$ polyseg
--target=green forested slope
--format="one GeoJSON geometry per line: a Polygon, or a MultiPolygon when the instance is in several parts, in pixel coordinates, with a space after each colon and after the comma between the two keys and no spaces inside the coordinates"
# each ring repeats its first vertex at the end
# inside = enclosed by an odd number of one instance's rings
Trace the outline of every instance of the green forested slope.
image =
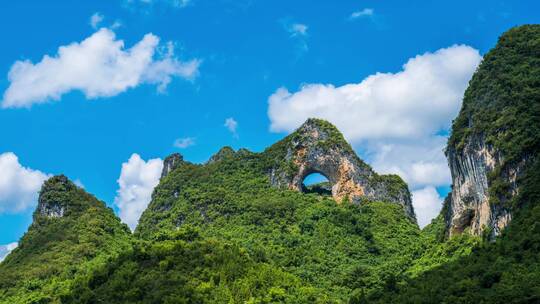
{"type": "Polygon", "coordinates": [[[111,279],[100,286],[86,290],[89,299],[103,298],[112,301],[112,296],[118,294],[117,284],[126,273],[133,273],[129,293],[138,295],[127,302],[150,301],[156,294],[189,302],[198,301],[214,302],[216,298],[237,303],[245,302],[266,303],[279,301],[291,303],[311,303],[316,299],[323,303],[346,302],[351,291],[358,288],[370,291],[381,287],[396,274],[403,272],[419,252],[416,241],[420,234],[418,226],[405,215],[400,205],[382,202],[367,202],[360,206],[347,203],[339,205],[331,197],[274,188],[270,185],[265,166],[272,164],[279,150],[279,144],[264,153],[257,154],[243,150],[235,152],[225,149],[207,165],[198,165],[185,162],[164,178],[154,192],[152,203],[142,217],[135,235],[139,240],[133,252],[110,265],[106,272],[111,279]],[[197,238],[191,242],[174,237],[188,227],[197,232],[197,238]],[[149,291],[144,282],[162,282],[169,281],[149,291]],[[199,254],[201,250],[211,252],[211,262],[199,254]],[[177,290],[167,288],[171,284],[179,286],[177,290]]]}
{"type": "MultiPolygon", "coordinates": [[[[514,219],[495,243],[471,240],[479,245],[473,247],[471,253],[435,266],[430,270],[414,277],[402,277],[399,283],[391,289],[387,288],[369,296],[369,303],[540,303],[540,295],[540,166],[538,160],[530,170],[518,202],[521,206],[514,215],[514,219]]],[[[458,240],[467,236],[460,236],[434,246],[435,250],[427,250],[422,258],[432,265],[441,255],[436,252],[447,252],[449,247],[458,240]]],[[[470,244],[471,239],[465,243],[470,244]]],[[[459,250],[464,250],[460,245],[459,250]]]]}
{"type": "Polygon", "coordinates": [[[55,176],[44,183],[40,195],[40,207],[61,206],[65,211],[62,217],[49,217],[36,210],[33,223],[20,241],[19,245],[0,265],[0,303],[42,303],[57,302],[61,297],[70,293],[71,286],[76,277],[84,275],[84,273],[92,270],[94,266],[105,263],[107,259],[129,248],[131,235],[128,227],[120,222],[111,209],[107,208],[105,204],[72,183],[63,176],[55,176]]]}

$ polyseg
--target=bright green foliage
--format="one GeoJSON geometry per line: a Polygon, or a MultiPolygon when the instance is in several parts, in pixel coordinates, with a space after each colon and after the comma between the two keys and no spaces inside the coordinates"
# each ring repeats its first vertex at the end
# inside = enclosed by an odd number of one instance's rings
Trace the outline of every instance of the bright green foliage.
{"type": "MultiPolygon", "coordinates": [[[[206,165],[195,165],[186,163],[168,175],[156,189],[153,201],[141,219],[136,235],[149,241],[165,231],[172,232],[186,225],[198,227],[203,238],[224,241],[245,249],[255,263],[260,263],[286,273],[306,286],[321,290],[332,301],[345,301],[352,289],[365,288],[367,293],[381,287],[390,274],[403,272],[411,261],[420,232],[417,226],[404,215],[402,207],[396,204],[377,202],[366,203],[360,206],[346,203],[339,205],[330,197],[280,190],[270,186],[267,176],[259,171],[257,165],[260,155],[250,154],[224,158],[217,162],[206,165]],[[357,276],[359,269],[370,273],[359,283],[357,276]]],[[[285,298],[300,291],[296,289],[285,298]]]]}
{"type": "Polygon", "coordinates": [[[0,266],[0,303],[42,303],[57,302],[60,296],[69,294],[71,284],[76,277],[91,269],[95,265],[105,263],[108,258],[125,250],[130,246],[130,235],[129,228],[120,222],[111,209],[107,208],[104,204],[62,176],[52,178],[45,183],[41,196],[44,203],[58,204],[67,208],[63,217],[55,218],[49,218],[41,215],[37,210],[34,214],[34,222],[21,240],[18,248],[13,251],[0,266]]]}
{"type": "MultiPolygon", "coordinates": [[[[311,118],[306,121],[307,124],[312,124],[316,125],[321,132],[325,133],[328,137],[324,140],[320,140],[317,144],[323,148],[338,148],[344,151],[354,154],[353,150],[349,143],[345,140],[342,134],[336,127],[326,120],[314,118],[311,118]]],[[[293,136],[301,136],[298,134],[293,134],[293,136]]]]}
{"type": "MultiPolygon", "coordinates": [[[[0,266],[0,271],[10,269],[17,275],[23,275],[34,283],[31,287],[11,287],[2,291],[13,301],[41,303],[55,302],[78,303],[274,303],[344,303],[354,289],[369,294],[382,288],[398,274],[404,273],[420,250],[417,243],[420,233],[418,226],[405,215],[400,205],[382,202],[370,202],[354,205],[348,202],[336,203],[330,196],[279,189],[271,186],[268,175],[270,169],[283,164],[290,136],[261,153],[252,153],[246,150],[235,151],[225,148],[208,164],[200,165],[183,162],[163,179],[155,190],[151,204],[142,217],[134,237],[129,236],[126,226],[121,226],[110,210],[84,203],[92,197],[70,184],[67,190],[62,183],[49,185],[40,197],[52,206],[65,208],[64,218],[46,218],[36,213],[35,222],[19,249],[0,266]],[[12,270],[11,261],[30,253],[28,263],[38,262],[37,269],[59,266],[45,278],[24,269],[12,270]],[[122,234],[112,241],[107,233],[97,229],[106,227],[99,219],[111,216],[112,228],[118,226],[122,234]],[[96,233],[92,244],[82,243],[81,239],[90,239],[96,233]],[[48,241],[37,241],[43,237],[48,241]]],[[[391,178],[385,182],[404,183],[391,178]]]]}
{"type": "Polygon", "coordinates": [[[454,121],[448,145],[460,149],[472,135],[484,135],[493,146],[503,154],[508,161],[519,159],[526,153],[537,151],[540,146],[540,81],[540,25],[526,25],[511,29],[500,37],[497,46],[485,55],[480,67],[472,78],[464,96],[463,105],[458,117],[454,121]]]}
{"type": "Polygon", "coordinates": [[[469,249],[472,240],[462,236],[438,245],[435,251],[427,251],[425,256],[415,262],[415,266],[410,270],[427,265],[423,260],[438,266],[417,276],[402,278],[395,289],[387,289],[377,294],[372,294],[369,299],[370,303],[540,303],[540,225],[538,221],[540,214],[540,164],[538,160],[526,178],[519,200],[523,205],[516,213],[512,222],[504,231],[503,235],[494,243],[483,242],[469,249]],[[452,256],[446,257],[446,252],[453,247],[461,254],[466,250],[471,250],[471,254],[466,254],[461,257],[452,256]],[[442,263],[437,263],[432,257],[447,259],[442,263]]]}
{"type": "Polygon", "coordinates": [[[189,225],[184,225],[180,230],[168,233],[161,233],[150,241],[139,241],[135,243],[132,250],[126,252],[108,264],[98,269],[89,277],[79,281],[71,297],[65,299],[65,303],[274,303],[278,302],[293,303],[331,303],[323,290],[304,284],[296,277],[268,264],[254,262],[247,251],[233,244],[213,239],[202,239],[198,230],[189,225]]]}
{"type": "Polygon", "coordinates": [[[455,261],[460,258],[470,255],[472,251],[482,243],[482,238],[474,237],[467,233],[464,233],[447,240],[445,238],[445,224],[442,216],[440,215],[422,230],[420,244],[421,242],[421,253],[420,257],[414,260],[412,264],[408,269],[405,277],[410,277],[414,278],[427,271],[445,264],[455,261]]]}

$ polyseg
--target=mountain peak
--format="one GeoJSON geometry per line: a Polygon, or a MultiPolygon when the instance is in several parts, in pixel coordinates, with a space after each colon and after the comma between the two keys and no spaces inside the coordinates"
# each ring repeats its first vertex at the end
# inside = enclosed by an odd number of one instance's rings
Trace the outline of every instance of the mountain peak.
{"type": "Polygon", "coordinates": [[[326,120],[318,118],[308,118],[302,125],[300,128],[301,130],[302,126],[307,126],[314,127],[322,129],[327,129],[329,128],[334,129],[334,130],[339,132],[339,130],[333,124],[326,120]]]}
{"type": "Polygon", "coordinates": [[[64,175],[58,175],[50,178],[44,182],[40,191],[37,208],[35,215],[43,216],[49,218],[54,218],[63,217],[69,204],[69,200],[68,193],[78,188],[74,183],[73,183],[64,175]]]}
{"type": "Polygon", "coordinates": [[[348,149],[352,150],[342,134],[336,126],[329,122],[325,120],[316,118],[309,118],[293,133],[297,136],[301,136],[304,141],[310,140],[330,141],[335,144],[339,144],[348,149]]]}
{"type": "Polygon", "coordinates": [[[225,158],[235,155],[236,151],[235,153],[234,149],[229,146],[223,146],[218,152],[211,156],[209,160],[208,159],[208,164],[214,163],[219,161],[225,158]]]}
{"type": "Polygon", "coordinates": [[[180,165],[183,161],[183,156],[179,153],[173,153],[165,158],[163,162],[163,167],[160,180],[161,179],[162,179],[168,175],[171,172],[180,166],[180,165]]]}
{"type": "Polygon", "coordinates": [[[267,153],[271,153],[276,150],[282,151],[277,157],[283,158],[270,172],[270,179],[273,186],[304,192],[303,180],[312,173],[318,173],[326,177],[332,186],[332,195],[338,204],[345,199],[357,204],[363,200],[392,202],[402,205],[406,213],[411,219],[415,219],[408,187],[397,175],[379,175],[373,171],[371,167],[360,159],[338,129],[329,122],[321,119],[310,118],[293,133],[269,149],[267,153]]]}

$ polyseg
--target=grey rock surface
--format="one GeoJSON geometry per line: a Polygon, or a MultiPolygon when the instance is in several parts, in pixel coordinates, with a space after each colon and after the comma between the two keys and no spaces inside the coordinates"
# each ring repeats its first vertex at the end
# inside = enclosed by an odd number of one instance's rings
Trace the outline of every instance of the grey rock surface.
{"type": "Polygon", "coordinates": [[[503,155],[496,151],[480,136],[472,136],[462,150],[458,151],[452,147],[448,148],[446,152],[452,176],[452,190],[447,201],[447,210],[445,215],[447,223],[447,232],[450,237],[468,230],[471,234],[479,236],[487,230],[491,239],[500,234],[503,229],[508,225],[512,218],[512,214],[508,204],[501,202],[495,204],[490,202],[489,179],[490,174],[498,174],[509,187],[510,199],[518,194],[519,189],[516,181],[523,171],[527,158],[526,158],[512,166],[507,166],[499,172],[494,172],[503,162],[503,155]]]}

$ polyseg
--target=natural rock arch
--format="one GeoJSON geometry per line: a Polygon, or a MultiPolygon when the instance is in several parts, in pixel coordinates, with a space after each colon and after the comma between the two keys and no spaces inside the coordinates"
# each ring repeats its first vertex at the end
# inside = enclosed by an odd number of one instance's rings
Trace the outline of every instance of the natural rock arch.
{"type": "Polygon", "coordinates": [[[359,182],[355,178],[356,173],[362,171],[359,167],[352,162],[348,157],[339,153],[332,153],[332,150],[326,151],[331,153],[323,153],[318,149],[309,149],[306,147],[301,147],[298,151],[300,157],[296,159],[296,163],[298,170],[289,184],[289,188],[302,192],[304,179],[311,174],[318,173],[327,178],[332,187],[331,191],[334,198],[338,203],[345,199],[352,199],[356,197],[360,197],[364,195],[364,191],[359,182]]]}
{"type": "Polygon", "coordinates": [[[332,184],[328,178],[324,175],[318,172],[313,172],[308,174],[307,174],[302,183],[302,192],[309,193],[314,193],[322,195],[331,196],[332,194],[332,184]],[[312,178],[319,176],[315,181],[311,180],[312,178]]]}
{"type": "Polygon", "coordinates": [[[317,119],[309,119],[298,129],[282,141],[276,144],[275,148],[284,151],[285,159],[272,169],[270,173],[271,183],[275,186],[299,191],[303,191],[303,182],[306,176],[313,173],[319,173],[325,176],[332,186],[332,195],[338,204],[346,200],[355,203],[359,203],[364,200],[393,202],[402,205],[406,213],[410,218],[415,219],[409,191],[407,186],[397,175],[378,175],[364,162],[358,157],[339,131],[331,124],[323,120],[317,119]]]}

